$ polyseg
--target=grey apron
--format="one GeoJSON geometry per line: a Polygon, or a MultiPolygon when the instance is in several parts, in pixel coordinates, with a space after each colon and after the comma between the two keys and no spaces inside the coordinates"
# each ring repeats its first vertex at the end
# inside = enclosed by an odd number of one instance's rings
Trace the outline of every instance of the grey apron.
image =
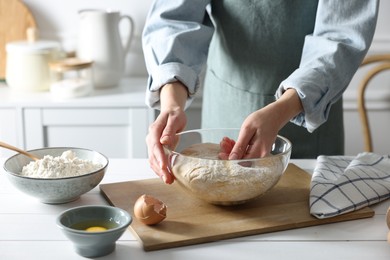
{"type": "MultiPolygon", "coordinates": [[[[212,2],[212,18],[214,22],[215,32],[210,45],[204,88],[203,97],[202,128],[240,127],[245,118],[251,113],[274,101],[274,95],[281,81],[288,77],[299,65],[305,36],[313,32],[317,6],[318,2],[313,0],[250,0],[246,1],[230,0],[217,0],[212,2]]],[[[335,155],[344,154],[344,137],[342,99],[332,106],[328,121],[311,134],[306,129],[289,122],[279,133],[289,139],[293,145],[292,158],[315,158],[319,155],[335,155]]]]}

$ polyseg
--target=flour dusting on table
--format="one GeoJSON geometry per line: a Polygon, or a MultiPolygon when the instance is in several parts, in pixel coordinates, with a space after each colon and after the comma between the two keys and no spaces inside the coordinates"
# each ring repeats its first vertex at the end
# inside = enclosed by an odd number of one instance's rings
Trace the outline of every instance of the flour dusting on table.
{"type": "Polygon", "coordinates": [[[37,161],[32,161],[27,165],[23,167],[21,175],[29,177],[40,178],[60,178],[77,176],[92,172],[98,170],[103,166],[101,164],[95,163],[89,160],[85,160],[78,158],[74,152],[70,150],[67,151],[63,152],[61,156],[54,157],[50,155],[46,155],[41,159],[37,161]]]}

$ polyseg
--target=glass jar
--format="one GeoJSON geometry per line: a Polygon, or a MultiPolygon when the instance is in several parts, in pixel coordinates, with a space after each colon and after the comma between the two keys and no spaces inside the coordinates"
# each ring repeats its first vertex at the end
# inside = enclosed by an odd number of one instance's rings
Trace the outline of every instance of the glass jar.
{"type": "Polygon", "coordinates": [[[50,41],[16,41],[7,43],[6,48],[7,55],[6,64],[6,81],[8,86],[13,90],[23,92],[30,92],[49,91],[51,79],[50,76],[50,71],[48,63],[63,58],[63,53],[58,42],[50,41]]]}
{"type": "Polygon", "coordinates": [[[53,95],[58,98],[72,98],[84,96],[90,94],[93,89],[92,76],[92,61],[81,60],[77,58],[69,58],[61,60],[49,64],[50,68],[51,80],[50,90],[53,95]]]}

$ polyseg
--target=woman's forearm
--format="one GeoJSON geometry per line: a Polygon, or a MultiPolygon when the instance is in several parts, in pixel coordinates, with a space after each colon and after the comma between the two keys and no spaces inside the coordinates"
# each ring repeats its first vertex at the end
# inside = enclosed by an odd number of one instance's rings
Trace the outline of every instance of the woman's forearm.
{"type": "Polygon", "coordinates": [[[303,107],[300,99],[295,89],[290,88],[286,90],[280,98],[266,107],[264,109],[273,109],[272,113],[275,115],[275,119],[277,123],[279,130],[293,118],[303,111],[303,107]]]}
{"type": "Polygon", "coordinates": [[[163,111],[167,111],[184,110],[187,98],[188,98],[188,91],[186,87],[179,81],[169,83],[165,85],[161,88],[160,93],[161,110],[163,111]]]}

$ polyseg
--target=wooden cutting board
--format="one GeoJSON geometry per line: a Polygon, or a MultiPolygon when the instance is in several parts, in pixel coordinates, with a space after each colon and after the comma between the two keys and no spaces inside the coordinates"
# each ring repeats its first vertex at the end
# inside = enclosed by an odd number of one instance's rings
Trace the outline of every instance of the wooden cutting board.
{"type": "Polygon", "coordinates": [[[34,18],[29,9],[19,0],[0,0],[0,79],[5,79],[6,53],[5,47],[8,42],[26,40],[26,32],[29,27],[36,27],[36,23],[34,18]]]}
{"type": "Polygon", "coordinates": [[[145,251],[149,251],[208,242],[238,237],[310,226],[370,217],[374,216],[374,211],[367,208],[347,214],[331,218],[321,220],[309,215],[309,189],[311,177],[308,173],[293,164],[289,164],[285,173],[277,185],[263,196],[246,204],[235,206],[215,206],[191,197],[176,184],[170,185],[163,184],[159,178],[108,184],[100,184],[101,191],[110,204],[126,210],[133,216],[133,207],[137,198],[143,194],[148,194],[160,199],[167,205],[167,218],[156,226],[147,226],[134,219],[130,228],[141,243],[145,251]]]}

